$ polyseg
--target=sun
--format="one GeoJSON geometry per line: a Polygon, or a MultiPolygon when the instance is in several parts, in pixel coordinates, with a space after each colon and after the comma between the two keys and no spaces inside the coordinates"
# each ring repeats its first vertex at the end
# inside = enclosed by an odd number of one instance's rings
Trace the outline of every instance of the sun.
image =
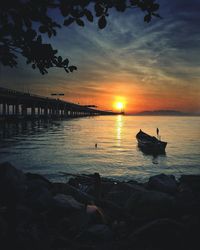
{"type": "Polygon", "coordinates": [[[124,108],[124,104],[121,102],[116,102],[116,104],[115,105],[117,109],[122,110],[124,108]]]}

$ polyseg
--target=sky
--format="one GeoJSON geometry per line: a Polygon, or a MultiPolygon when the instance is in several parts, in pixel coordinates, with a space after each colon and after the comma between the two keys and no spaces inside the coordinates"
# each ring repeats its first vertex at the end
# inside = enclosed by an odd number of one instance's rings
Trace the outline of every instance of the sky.
{"type": "Polygon", "coordinates": [[[187,112],[200,112],[200,14],[200,0],[157,0],[160,5],[160,13],[162,19],[155,18],[148,24],[143,21],[144,14],[139,10],[129,10],[124,13],[120,13],[112,10],[107,20],[108,24],[105,29],[99,30],[96,21],[92,24],[87,22],[84,28],[75,25],[59,30],[57,36],[50,41],[63,57],[69,58],[71,64],[77,66],[79,70],[67,75],[63,69],[51,69],[47,75],[42,75],[37,71],[26,65],[24,60],[20,60],[19,66],[15,69],[0,66],[0,86],[41,95],[48,96],[52,93],[64,93],[64,100],[86,105],[91,104],[97,105],[99,109],[110,110],[116,110],[116,102],[123,102],[125,113],[133,113],[148,110],[177,110],[187,112]]]}

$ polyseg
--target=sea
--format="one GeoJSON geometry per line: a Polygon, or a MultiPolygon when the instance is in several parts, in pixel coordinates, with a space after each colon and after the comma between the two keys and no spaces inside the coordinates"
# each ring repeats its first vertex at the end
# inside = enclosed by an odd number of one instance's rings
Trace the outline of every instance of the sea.
{"type": "Polygon", "coordinates": [[[114,116],[103,116],[76,118],[66,120],[48,121],[39,120],[35,121],[5,122],[0,122],[0,163],[5,162],[9,162],[22,171],[42,174],[52,181],[60,181],[65,182],[67,177],[64,173],[77,174],[91,174],[97,172],[102,176],[124,181],[135,180],[143,182],[147,181],[149,177],[161,173],[174,175],[178,178],[184,174],[200,174],[200,117],[182,116],[135,116],[118,115],[114,116]],[[156,136],[156,129],[159,128],[161,140],[168,142],[165,154],[156,156],[143,153],[138,147],[136,137],[137,132],[141,129],[151,135],[156,136]]]}

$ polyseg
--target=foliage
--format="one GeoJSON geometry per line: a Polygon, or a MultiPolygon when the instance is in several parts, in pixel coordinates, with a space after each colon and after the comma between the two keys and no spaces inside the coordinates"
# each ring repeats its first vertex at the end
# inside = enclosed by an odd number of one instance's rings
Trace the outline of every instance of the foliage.
{"type": "Polygon", "coordinates": [[[64,68],[67,73],[76,70],[76,66],[69,66],[69,61],[57,55],[57,50],[53,49],[52,45],[43,42],[45,33],[50,38],[57,35],[57,30],[63,26],[69,26],[74,23],[82,27],[85,26],[85,20],[92,23],[95,17],[98,21],[98,27],[101,29],[105,28],[110,9],[114,8],[119,12],[123,12],[128,8],[137,8],[145,13],[144,20],[146,22],[150,22],[153,16],[160,17],[157,13],[159,6],[154,0],[14,0],[7,0],[0,3],[0,61],[3,65],[12,67],[17,66],[18,56],[19,53],[27,59],[27,64],[31,64],[33,69],[38,68],[41,73],[43,74],[47,73],[47,69],[54,67],[64,68]],[[60,13],[59,19],[64,23],[58,23],[57,18],[49,17],[52,10],[60,13]]]}

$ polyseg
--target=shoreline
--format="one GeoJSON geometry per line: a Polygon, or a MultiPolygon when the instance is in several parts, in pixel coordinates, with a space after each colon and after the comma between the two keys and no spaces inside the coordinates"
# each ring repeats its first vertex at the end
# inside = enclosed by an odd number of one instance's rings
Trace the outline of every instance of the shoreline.
{"type": "Polygon", "coordinates": [[[132,249],[139,250],[161,250],[174,249],[178,250],[195,249],[199,241],[200,215],[200,175],[184,175],[178,180],[172,175],[160,174],[149,178],[148,182],[141,183],[134,180],[126,181],[117,181],[107,178],[103,178],[97,173],[86,175],[74,175],[65,183],[51,182],[40,174],[24,173],[8,163],[0,163],[0,239],[5,249],[40,250],[78,249],[83,250],[105,249],[126,250],[132,249]]]}

